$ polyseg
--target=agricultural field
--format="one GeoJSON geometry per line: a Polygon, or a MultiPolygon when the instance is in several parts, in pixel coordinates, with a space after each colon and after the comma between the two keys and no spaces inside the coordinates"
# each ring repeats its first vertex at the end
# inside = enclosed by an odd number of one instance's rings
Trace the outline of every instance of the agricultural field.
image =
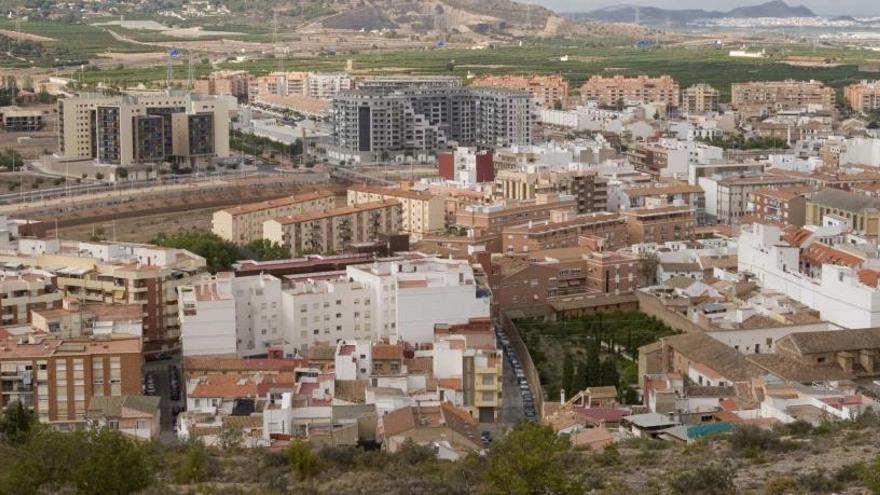
{"type": "MultiPolygon", "coordinates": [[[[105,30],[85,24],[73,24],[45,21],[28,21],[20,23],[20,32],[51,39],[42,43],[47,47],[63,49],[69,58],[80,60],[87,59],[108,51],[126,53],[133,53],[157,51],[157,48],[118,40],[105,30]]],[[[0,29],[11,31],[15,31],[16,27],[14,20],[6,19],[0,19],[0,29]]]]}
{"type": "MultiPolygon", "coordinates": [[[[278,69],[297,71],[330,71],[343,69],[347,58],[353,58],[357,75],[410,73],[419,74],[436,74],[451,73],[462,77],[475,76],[485,73],[501,74],[528,73],[560,74],[567,78],[575,89],[592,75],[637,74],[659,75],[667,74],[678,80],[683,88],[696,83],[708,83],[720,90],[723,100],[729,100],[730,83],[754,80],[818,79],[838,89],[870,75],[859,71],[860,64],[880,64],[880,56],[871,52],[826,48],[814,50],[805,46],[771,50],[774,55],[766,59],[745,59],[728,57],[726,50],[675,47],[648,49],[542,45],[536,46],[488,48],[483,50],[468,50],[460,49],[378,52],[310,57],[265,58],[237,63],[223,63],[220,68],[247,70],[255,74],[264,74],[278,69]],[[821,67],[794,66],[783,63],[782,59],[793,56],[824,57],[840,65],[821,67]],[[567,55],[568,61],[560,60],[567,55]]],[[[104,81],[117,84],[165,79],[165,67],[139,69],[119,68],[85,75],[85,82],[104,81]]],[[[196,74],[206,74],[210,69],[206,64],[196,67],[196,74]]]]}

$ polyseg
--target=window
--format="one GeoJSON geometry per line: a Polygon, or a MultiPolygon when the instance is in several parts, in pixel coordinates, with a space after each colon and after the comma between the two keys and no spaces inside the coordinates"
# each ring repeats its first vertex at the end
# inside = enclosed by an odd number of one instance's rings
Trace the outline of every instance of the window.
{"type": "Polygon", "coordinates": [[[319,335],[319,329],[314,329],[313,331],[313,335],[319,335]]]}
{"type": "Polygon", "coordinates": [[[492,385],[496,382],[495,381],[494,375],[489,374],[486,374],[482,375],[482,384],[485,385],[492,385]]]}

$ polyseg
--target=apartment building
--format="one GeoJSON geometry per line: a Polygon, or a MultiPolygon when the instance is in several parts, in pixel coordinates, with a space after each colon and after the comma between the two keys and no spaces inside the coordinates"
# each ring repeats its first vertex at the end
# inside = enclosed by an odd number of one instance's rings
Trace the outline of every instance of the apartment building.
{"type": "Polygon", "coordinates": [[[318,210],[297,215],[276,218],[264,221],[263,238],[289,248],[293,257],[309,254],[339,253],[352,244],[374,240],[381,235],[391,235],[399,233],[402,227],[403,211],[399,201],[393,200],[380,201],[324,210],[318,210]]]}
{"type": "Polygon", "coordinates": [[[863,80],[861,82],[849,85],[844,88],[844,97],[847,103],[854,111],[865,113],[880,108],[880,81],[869,81],[863,80]]]}
{"type": "Polygon", "coordinates": [[[239,244],[245,244],[263,238],[263,223],[267,220],[280,217],[298,215],[312,211],[332,209],[336,206],[335,194],[330,191],[320,190],[261,202],[241,205],[217,211],[212,216],[212,232],[225,240],[239,244]]]}
{"type": "Polygon", "coordinates": [[[356,89],[405,89],[414,86],[448,88],[462,87],[462,80],[460,77],[451,75],[409,75],[395,75],[371,76],[359,79],[355,84],[356,89]]]}
{"type": "Polygon", "coordinates": [[[835,189],[824,189],[807,195],[806,204],[805,225],[826,225],[825,221],[826,215],[833,215],[840,219],[856,233],[875,238],[880,236],[880,199],[856,193],[835,189]]]}
{"type": "Polygon", "coordinates": [[[683,177],[689,173],[689,165],[694,164],[716,163],[723,160],[724,152],[722,148],[697,141],[685,141],[667,138],[654,142],[635,143],[626,151],[626,156],[636,169],[656,176],[683,177]]]}
{"type": "Polygon", "coordinates": [[[306,81],[305,95],[314,98],[329,99],[337,96],[341,92],[352,89],[352,78],[347,73],[321,73],[309,72],[306,81]]]}
{"type": "Polygon", "coordinates": [[[75,339],[94,336],[99,337],[126,336],[142,337],[143,333],[142,313],[140,305],[133,304],[127,305],[81,304],[76,297],[64,297],[60,307],[41,309],[35,308],[31,310],[31,328],[36,331],[45,333],[54,337],[64,339],[75,339]]]}
{"type": "Polygon", "coordinates": [[[441,231],[445,228],[444,215],[445,204],[441,197],[428,193],[414,191],[401,188],[385,188],[362,185],[354,185],[349,188],[347,194],[347,202],[349,206],[385,201],[396,201],[401,204],[402,212],[401,230],[417,237],[427,234],[441,231]]]}
{"type": "Polygon", "coordinates": [[[751,118],[772,116],[781,111],[802,111],[810,108],[828,110],[834,109],[836,95],[834,88],[826,87],[823,83],[816,81],[804,81],[787,80],[783,81],[772,81],[737,83],[731,85],[731,106],[740,113],[743,118],[751,118]]]}
{"type": "Polygon", "coordinates": [[[133,96],[109,96],[86,94],[58,100],[59,144],[59,155],[66,159],[94,160],[98,163],[124,166],[140,163],[175,162],[192,166],[214,159],[229,157],[229,109],[225,99],[182,92],[172,92],[133,96]]]}
{"type": "Polygon", "coordinates": [[[493,154],[491,150],[478,150],[474,148],[460,147],[453,150],[437,152],[437,162],[439,175],[442,179],[455,182],[464,187],[492,181],[495,175],[494,169],[493,154]]]}
{"type": "Polygon", "coordinates": [[[139,338],[65,340],[46,335],[30,334],[26,336],[7,337],[0,342],[0,407],[5,408],[11,401],[19,401],[33,409],[40,422],[53,424],[60,428],[84,426],[88,403],[95,397],[117,397],[125,395],[139,395],[141,391],[142,364],[141,347],[139,338]]]}
{"type": "Polygon", "coordinates": [[[754,209],[752,201],[752,193],[760,189],[799,186],[806,184],[804,179],[797,177],[793,177],[770,175],[738,175],[723,177],[700,177],[698,182],[705,192],[706,202],[706,214],[709,222],[714,222],[731,225],[738,223],[742,217],[752,213],[754,209]]]}
{"type": "Polygon", "coordinates": [[[806,195],[815,190],[812,186],[790,186],[792,187],[768,188],[755,190],[751,194],[751,201],[754,206],[754,214],[758,219],[792,225],[800,227],[806,224],[806,195]]]}
{"type": "Polygon", "coordinates": [[[625,220],[628,239],[630,244],[651,243],[661,244],[672,241],[685,241],[694,239],[696,221],[694,208],[683,205],[681,206],[642,207],[619,211],[620,216],[625,220]]]}
{"type": "Polygon", "coordinates": [[[414,85],[403,89],[373,88],[342,92],[333,99],[333,128],[334,146],[329,151],[332,159],[360,162],[413,159],[430,162],[439,150],[448,149],[452,143],[463,146],[499,147],[531,143],[533,116],[529,93],[496,88],[427,87],[414,85]]]}
{"type": "Polygon", "coordinates": [[[823,140],[834,134],[834,120],[830,117],[793,117],[776,115],[778,116],[766,119],[756,126],[757,134],[766,139],[778,139],[790,144],[803,140],[823,140]]]}
{"type": "Polygon", "coordinates": [[[372,292],[371,300],[377,305],[373,316],[375,333],[380,338],[392,338],[415,344],[432,342],[434,327],[436,323],[463,324],[474,318],[485,318],[489,316],[490,304],[490,292],[475,275],[472,267],[467,261],[432,257],[375,262],[371,265],[349,266],[346,270],[346,277],[351,281],[361,283],[372,292]],[[443,304],[435,303],[443,300],[443,304]]]}
{"type": "MultiPolygon", "coordinates": [[[[432,371],[443,394],[440,400],[450,400],[455,397],[454,404],[468,412],[473,419],[483,423],[492,423],[501,419],[502,407],[503,357],[501,350],[497,349],[490,318],[474,318],[465,323],[457,324],[439,324],[434,326],[434,343],[430,352],[432,356],[432,371]]],[[[416,357],[427,353],[416,351],[416,357]]]]}
{"type": "Polygon", "coordinates": [[[624,106],[651,103],[663,103],[671,107],[678,107],[680,102],[680,91],[679,84],[668,75],[657,77],[650,77],[643,75],[635,77],[626,77],[619,75],[608,77],[594,75],[581,86],[581,96],[584,101],[594,101],[603,106],[624,106]]]}
{"type": "Polygon", "coordinates": [[[493,298],[493,312],[503,312],[513,308],[531,309],[549,305],[562,298],[580,295],[618,294],[629,293],[637,287],[639,282],[639,258],[632,255],[608,252],[598,252],[586,247],[571,247],[532,252],[522,255],[498,257],[492,259],[489,277],[493,298]]]}
{"type": "Polygon", "coordinates": [[[23,324],[31,322],[31,311],[38,309],[50,309],[60,306],[64,295],[62,291],[57,291],[50,275],[36,271],[12,272],[3,272],[0,276],[0,320],[3,326],[23,324]]]}
{"type": "Polygon", "coordinates": [[[606,211],[608,207],[607,188],[607,179],[592,171],[574,171],[539,168],[532,167],[526,170],[500,170],[495,179],[495,197],[499,199],[522,200],[534,199],[537,195],[554,193],[570,195],[576,198],[576,209],[578,213],[587,213],[597,211],[606,211]]]}
{"type": "Polygon", "coordinates": [[[181,339],[182,355],[187,356],[212,355],[237,357],[235,298],[231,285],[232,273],[223,273],[213,277],[208,277],[196,281],[190,285],[182,285],[178,287],[178,307],[181,331],[181,339]]]}
{"type": "Polygon", "coordinates": [[[15,106],[0,107],[0,123],[7,132],[35,132],[41,130],[45,126],[44,117],[44,111],[40,110],[31,110],[22,108],[15,106]]]}
{"type": "Polygon", "coordinates": [[[514,90],[527,91],[533,99],[539,102],[546,108],[564,108],[568,106],[569,85],[567,80],[559,75],[538,75],[534,74],[524,75],[495,75],[487,74],[474,79],[470,86],[504,88],[514,90]]]}
{"type": "Polygon", "coordinates": [[[304,72],[271,72],[269,74],[252,79],[249,91],[250,97],[252,100],[258,97],[279,96],[283,97],[294,96],[307,96],[307,85],[308,73],[304,72]]]}
{"type": "Polygon", "coordinates": [[[316,278],[297,278],[289,289],[284,290],[281,295],[281,312],[285,329],[290,333],[285,340],[291,347],[305,355],[309,349],[319,344],[331,344],[341,340],[369,341],[377,338],[379,334],[378,300],[368,286],[338,275],[334,277],[316,278]]]}
{"type": "Polygon", "coordinates": [[[685,89],[682,93],[682,97],[681,112],[687,114],[699,114],[711,112],[716,112],[719,110],[720,94],[718,90],[707,84],[696,84],[685,89]]]}
{"type": "Polygon", "coordinates": [[[585,237],[596,247],[606,250],[615,250],[624,247],[627,242],[627,224],[621,216],[615,213],[595,213],[576,215],[569,211],[554,211],[548,220],[541,222],[530,222],[504,228],[502,232],[503,252],[507,254],[528,253],[544,250],[573,247],[581,245],[585,237]]]}
{"type": "Polygon", "coordinates": [[[755,223],[743,226],[737,244],[738,272],[751,274],[763,289],[778,291],[818,312],[821,319],[846,328],[868,328],[880,326],[880,291],[877,287],[878,273],[870,269],[860,268],[858,263],[854,266],[835,265],[833,260],[818,260],[819,270],[804,270],[805,265],[801,260],[801,246],[784,238],[780,226],[755,223]]]}
{"type": "MultiPolygon", "coordinates": [[[[135,305],[141,308],[140,315],[145,350],[153,351],[175,346],[179,333],[176,286],[186,282],[193,276],[205,271],[206,263],[204,259],[185,250],[130,243],[62,241],[55,239],[37,239],[23,238],[18,240],[17,254],[0,255],[0,261],[8,266],[19,266],[23,269],[36,268],[49,273],[54,277],[54,287],[64,297],[74,297],[84,304],[101,304],[117,306],[135,305]]],[[[22,302],[26,307],[37,308],[56,297],[38,293],[34,301],[22,302]]],[[[16,312],[19,322],[27,321],[20,309],[16,312]]],[[[25,297],[23,288],[18,296],[9,299],[16,302],[16,297],[25,297]]]]}
{"type": "Polygon", "coordinates": [[[535,221],[543,221],[549,219],[552,210],[574,210],[578,204],[573,196],[540,193],[530,200],[512,201],[508,200],[491,204],[471,204],[458,211],[455,218],[455,224],[472,229],[478,233],[499,234],[504,227],[535,221]]]}
{"type": "Polygon", "coordinates": [[[214,72],[203,78],[198,79],[194,81],[193,92],[209,95],[230,95],[239,98],[247,98],[249,94],[249,89],[251,80],[251,76],[247,71],[239,70],[224,70],[214,72]]]}
{"type": "Polygon", "coordinates": [[[660,183],[643,186],[639,186],[624,188],[619,191],[617,202],[621,210],[625,209],[652,206],[665,206],[686,205],[694,208],[697,224],[707,223],[706,212],[706,200],[704,191],[700,186],[683,183],[660,183]]]}

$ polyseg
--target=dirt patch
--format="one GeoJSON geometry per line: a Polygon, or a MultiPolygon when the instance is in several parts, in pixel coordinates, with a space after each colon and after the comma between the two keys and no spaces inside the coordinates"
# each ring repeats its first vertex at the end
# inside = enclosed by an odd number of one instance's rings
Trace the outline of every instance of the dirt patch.
{"type": "Polygon", "coordinates": [[[59,229],[60,237],[79,240],[87,240],[97,237],[105,239],[114,239],[126,242],[151,242],[160,232],[169,233],[197,229],[210,231],[212,227],[211,223],[212,215],[219,208],[214,207],[157,215],[152,215],[111,221],[99,222],[94,224],[64,228],[59,229]]]}
{"type": "Polygon", "coordinates": [[[53,38],[47,37],[28,33],[13,31],[12,30],[0,29],[0,35],[8,37],[17,40],[25,41],[42,42],[50,42],[57,41],[53,38]]]}

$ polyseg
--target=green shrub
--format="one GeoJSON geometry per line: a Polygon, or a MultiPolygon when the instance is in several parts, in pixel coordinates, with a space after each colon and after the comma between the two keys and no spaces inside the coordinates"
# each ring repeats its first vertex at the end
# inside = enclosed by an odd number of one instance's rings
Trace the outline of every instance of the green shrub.
{"type": "Polygon", "coordinates": [[[734,471],[728,466],[716,464],[710,464],[696,469],[683,472],[674,477],[669,483],[669,487],[672,493],[684,495],[723,495],[735,493],[734,479],[734,471]]]}

